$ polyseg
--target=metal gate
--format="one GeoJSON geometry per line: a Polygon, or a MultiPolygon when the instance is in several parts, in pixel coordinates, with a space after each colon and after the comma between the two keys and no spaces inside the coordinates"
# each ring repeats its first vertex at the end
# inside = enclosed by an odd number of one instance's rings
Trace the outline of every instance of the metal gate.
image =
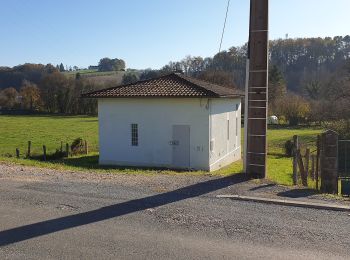
{"type": "Polygon", "coordinates": [[[350,140],[339,140],[338,145],[338,174],[339,178],[341,181],[341,193],[344,195],[350,195],[350,140]]]}

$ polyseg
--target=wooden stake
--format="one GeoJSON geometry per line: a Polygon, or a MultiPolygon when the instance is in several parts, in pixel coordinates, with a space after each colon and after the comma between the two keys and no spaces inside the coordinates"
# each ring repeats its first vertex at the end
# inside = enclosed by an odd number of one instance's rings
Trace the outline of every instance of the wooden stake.
{"type": "Polygon", "coordinates": [[[298,149],[297,152],[297,157],[299,169],[301,176],[303,186],[307,187],[308,186],[307,183],[307,178],[305,170],[304,165],[300,151],[300,149],[298,149]]]}
{"type": "Polygon", "coordinates": [[[308,148],[306,149],[305,158],[305,170],[306,178],[310,177],[309,176],[309,169],[310,153],[310,149],[308,148]]]}
{"type": "Polygon", "coordinates": [[[46,155],[46,147],[47,146],[43,145],[43,159],[45,162],[47,158],[46,155]]]}
{"type": "Polygon", "coordinates": [[[316,164],[315,176],[316,180],[316,190],[319,190],[319,162],[320,158],[321,142],[321,137],[319,134],[317,137],[317,147],[316,164]]]}
{"type": "Polygon", "coordinates": [[[298,164],[297,155],[297,151],[299,148],[298,140],[298,136],[296,135],[294,136],[293,137],[293,184],[296,185],[297,185],[298,181],[298,164]]]}
{"type": "Polygon", "coordinates": [[[16,148],[16,158],[19,158],[20,157],[20,153],[19,148],[16,148]]]}
{"type": "Polygon", "coordinates": [[[66,157],[69,157],[69,145],[70,144],[66,143],[66,157]]]}
{"type": "Polygon", "coordinates": [[[88,148],[88,143],[85,139],[85,144],[84,142],[85,148],[85,154],[88,155],[88,151],[89,153],[88,148]]]}
{"type": "Polygon", "coordinates": [[[27,158],[30,158],[31,154],[31,141],[28,141],[28,147],[27,154],[27,158]]]}
{"type": "Polygon", "coordinates": [[[316,159],[315,155],[312,155],[311,158],[312,169],[311,170],[311,177],[314,182],[315,180],[315,165],[316,159]]]}

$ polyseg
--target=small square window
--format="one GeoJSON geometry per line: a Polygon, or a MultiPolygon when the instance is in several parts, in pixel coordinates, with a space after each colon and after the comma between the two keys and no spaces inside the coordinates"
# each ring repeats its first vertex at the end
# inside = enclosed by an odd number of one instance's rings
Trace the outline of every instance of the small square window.
{"type": "Polygon", "coordinates": [[[138,124],[131,124],[131,145],[134,146],[138,146],[138,124]]]}

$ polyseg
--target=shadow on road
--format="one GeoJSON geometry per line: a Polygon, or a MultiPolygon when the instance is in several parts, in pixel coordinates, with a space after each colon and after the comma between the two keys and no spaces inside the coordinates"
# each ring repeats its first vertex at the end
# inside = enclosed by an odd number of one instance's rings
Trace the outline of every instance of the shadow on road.
{"type": "Polygon", "coordinates": [[[86,225],[102,221],[151,208],[162,206],[187,199],[203,195],[223,188],[246,181],[245,174],[237,174],[231,176],[207,181],[184,187],[176,190],[139,199],[132,200],[94,210],[82,213],[44,221],[15,228],[6,230],[0,232],[0,246],[4,246],[33,238],[72,228],[86,225]]]}
{"type": "Polygon", "coordinates": [[[283,197],[294,198],[302,198],[307,197],[318,194],[319,193],[315,190],[304,188],[306,189],[295,189],[282,192],[277,193],[277,196],[283,197]]]}
{"type": "Polygon", "coordinates": [[[273,187],[277,186],[275,185],[277,184],[266,184],[264,185],[258,186],[250,189],[250,191],[254,191],[263,189],[267,189],[273,187]]]}

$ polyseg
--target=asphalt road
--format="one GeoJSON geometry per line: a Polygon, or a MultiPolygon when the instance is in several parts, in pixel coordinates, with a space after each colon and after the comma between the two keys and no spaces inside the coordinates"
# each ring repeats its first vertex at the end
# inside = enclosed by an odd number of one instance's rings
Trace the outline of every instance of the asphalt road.
{"type": "MultiPolygon", "coordinates": [[[[110,180],[100,176],[90,180],[83,177],[67,177],[56,173],[46,176],[44,171],[33,177],[33,169],[27,176],[25,167],[19,174],[0,174],[0,259],[350,259],[350,217],[348,213],[270,205],[215,198],[215,194],[221,194],[231,185],[241,185],[242,180],[238,177],[232,178],[209,178],[193,177],[189,180],[182,178],[177,187],[169,190],[164,188],[165,179],[169,183],[178,181],[176,176],[169,176],[145,182],[147,177],[133,176],[117,176],[110,180]]],[[[0,166],[0,171],[7,170],[0,166]]]]}

